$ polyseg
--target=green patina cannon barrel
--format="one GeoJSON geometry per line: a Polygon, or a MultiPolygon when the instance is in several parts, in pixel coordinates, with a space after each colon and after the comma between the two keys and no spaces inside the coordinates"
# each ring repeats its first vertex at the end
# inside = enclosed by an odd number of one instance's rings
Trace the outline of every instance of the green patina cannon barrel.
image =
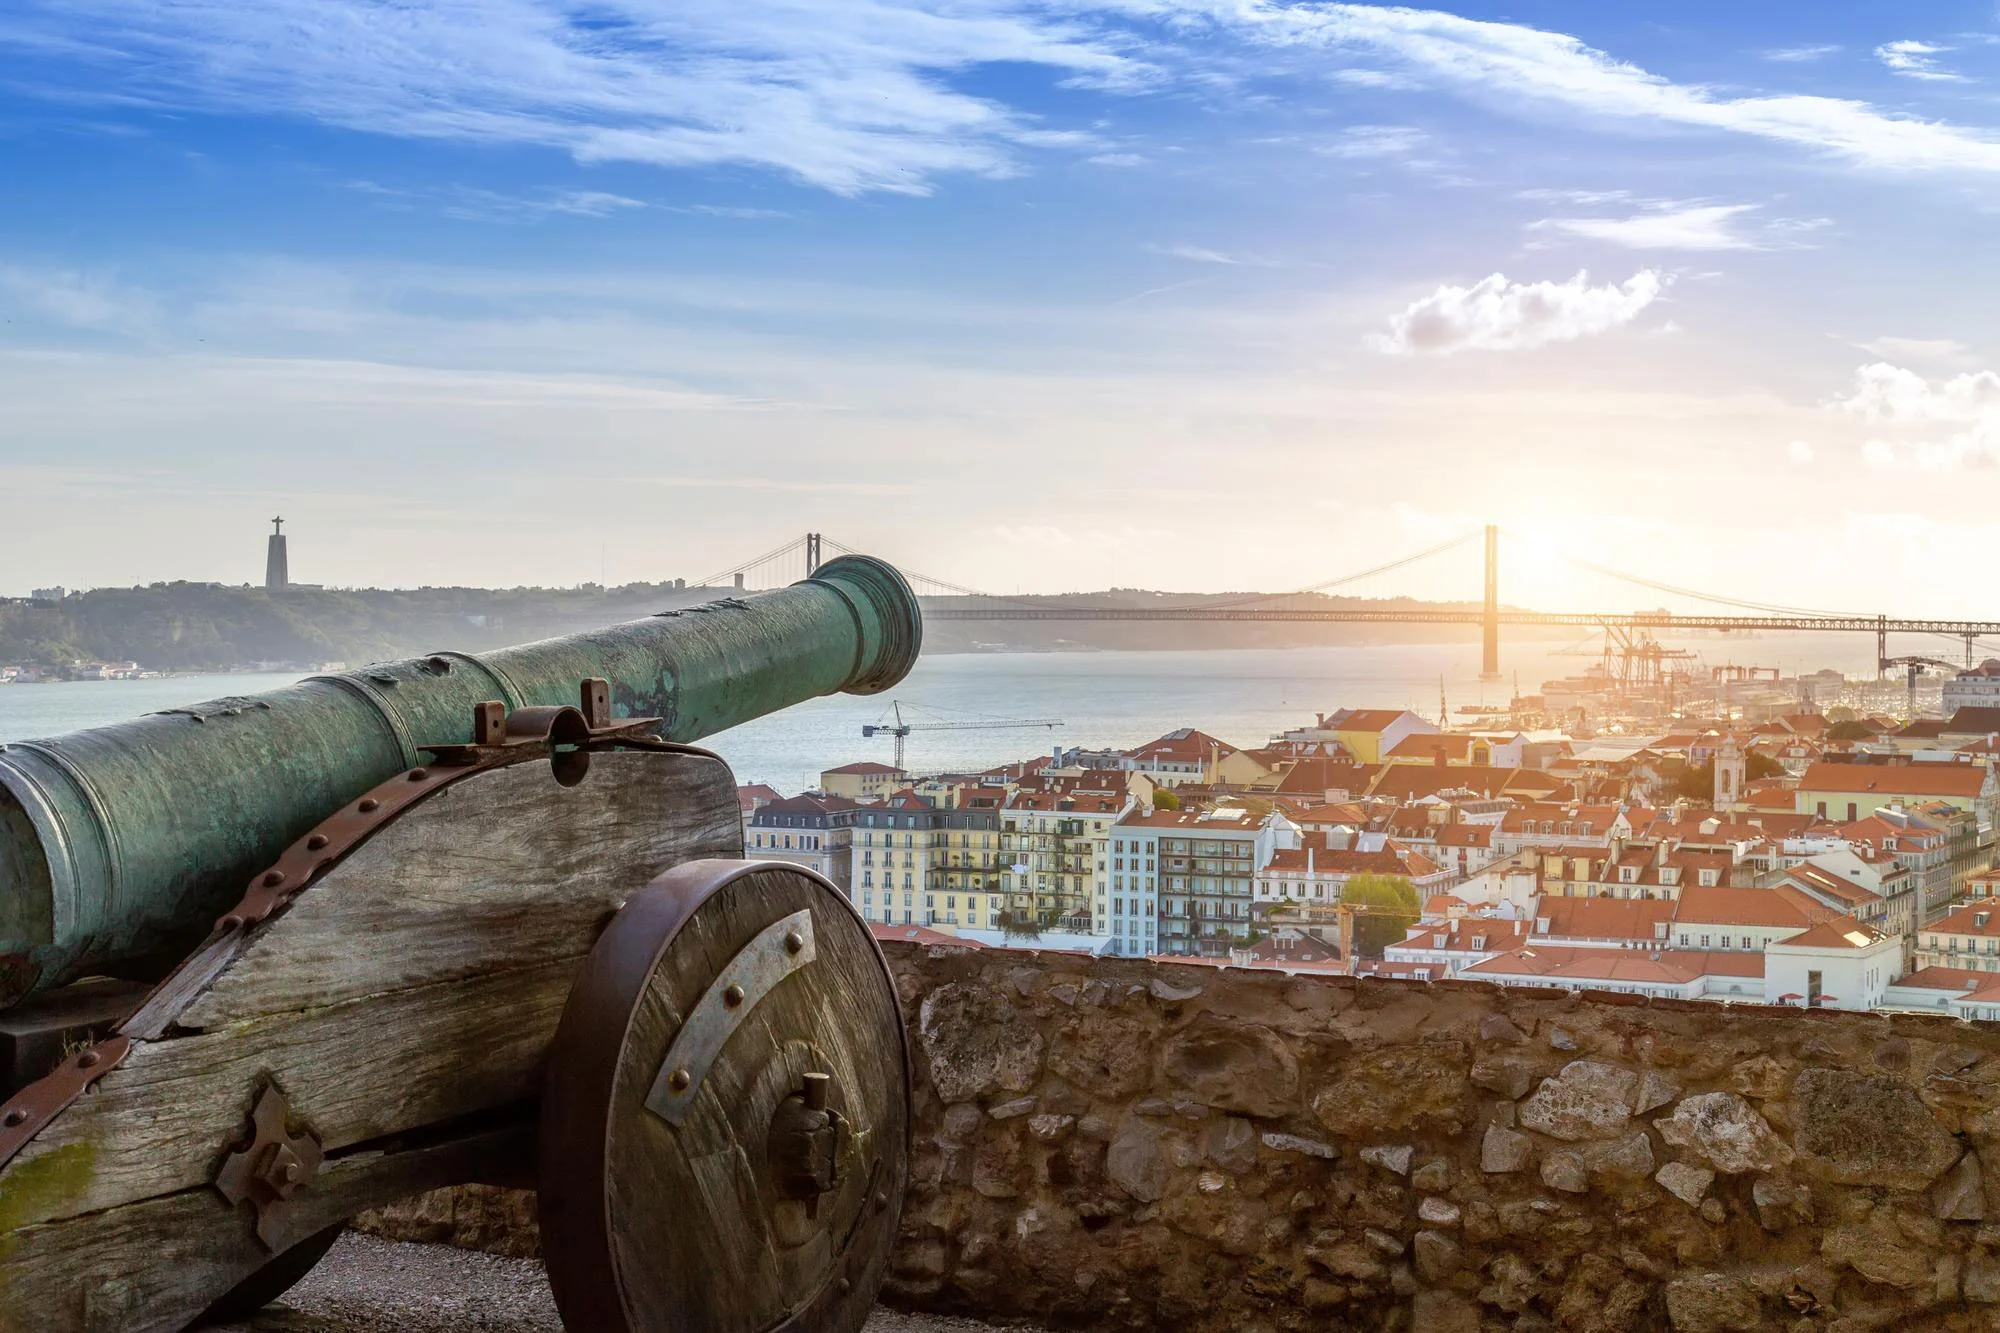
{"type": "Polygon", "coordinates": [[[576,703],[582,679],[607,678],[615,716],[661,718],[664,739],[690,742],[806,699],[836,692],[874,693],[904,677],[920,650],[923,623],[915,597],[895,569],[874,559],[841,556],[791,587],[476,656],[449,652],[308,680],[267,694],[223,699],[53,739],[0,746],[0,1007],[86,973],[136,974],[182,955],[278,853],[334,810],[422,759],[425,746],[470,742],[476,703],[497,698],[513,708],[576,703]]]}

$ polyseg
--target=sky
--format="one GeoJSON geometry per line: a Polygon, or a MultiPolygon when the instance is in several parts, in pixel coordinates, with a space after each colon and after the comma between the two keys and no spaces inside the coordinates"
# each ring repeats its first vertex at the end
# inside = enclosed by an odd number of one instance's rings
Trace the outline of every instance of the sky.
{"type": "MultiPolygon", "coordinates": [[[[1220,0],[15,0],[0,9],[0,589],[260,578],[269,517],[286,516],[294,578],[331,585],[546,584],[701,577],[811,530],[951,583],[1000,592],[1133,587],[1282,590],[1316,583],[1501,523],[1506,600],[1551,609],[1695,604],[1581,571],[1574,558],[1746,599],[1814,609],[1985,617],[2000,430],[2000,9],[1993,4],[1514,3],[1437,9],[1220,0]]],[[[1476,597],[1476,543],[1352,590],[1476,597]]]]}

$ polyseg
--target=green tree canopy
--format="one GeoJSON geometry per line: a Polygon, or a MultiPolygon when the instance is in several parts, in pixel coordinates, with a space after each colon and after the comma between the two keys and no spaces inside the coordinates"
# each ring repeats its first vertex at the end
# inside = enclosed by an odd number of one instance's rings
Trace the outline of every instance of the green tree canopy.
{"type": "Polygon", "coordinates": [[[1355,950],[1363,956],[1379,957],[1383,949],[1403,939],[1420,914],[1420,906],[1416,889],[1407,877],[1368,873],[1351,876],[1342,888],[1342,902],[1366,910],[1355,915],[1355,950]]]}
{"type": "Polygon", "coordinates": [[[1181,802],[1178,794],[1168,787],[1156,787],[1153,793],[1153,805],[1156,810],[1181,810],[1181,802]]]}
{"type": "Polygon", "coordinates": [[[1870,739],[1875,733],[1864,723],[1857,719],[1851,717],[1834,723],[1828,730],[1828,739],[1836,741],[1858,741],[1870,739]]]}

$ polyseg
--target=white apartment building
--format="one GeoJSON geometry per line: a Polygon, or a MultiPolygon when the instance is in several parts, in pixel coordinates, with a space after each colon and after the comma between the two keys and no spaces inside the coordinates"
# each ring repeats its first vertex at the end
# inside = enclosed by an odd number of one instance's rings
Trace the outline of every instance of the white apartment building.
{"type": "Polygon", "coordinates": [[[1962,672],[1943,685],[1943,712],[1948,717],[1963,707],[2000,707],[2000,659],[1988,658],[1977,667],[1962,672]]]}
{"type": "Polygon", "coordinates": [[[1160,827],[1136,812],[1129,812],[1110,828],[1107,839],[1108,872],[1093,892],[1093,933],[1111,937],[1111,951],[1120,956],[1145,956],[1159,952],[1158,844],[1160,827]]]}

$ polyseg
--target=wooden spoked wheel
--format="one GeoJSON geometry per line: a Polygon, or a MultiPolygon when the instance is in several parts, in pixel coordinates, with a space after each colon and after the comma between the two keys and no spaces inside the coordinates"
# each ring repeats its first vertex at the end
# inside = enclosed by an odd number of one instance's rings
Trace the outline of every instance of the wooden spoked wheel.
{"type": "Polygon", "coordinates": [[[908,1058],[894,983],[866,925],[832,884],[803,868],[763,862],[709,860],[686,863],[660,876],[619,910],[598,940],[572,989],[550,1054],[543,1099],[538,1176],[543,1249],[566,1327],[585,1333],[852,1333],[867,1319],[894,1241],[907,1170],[908,1058]]]}

